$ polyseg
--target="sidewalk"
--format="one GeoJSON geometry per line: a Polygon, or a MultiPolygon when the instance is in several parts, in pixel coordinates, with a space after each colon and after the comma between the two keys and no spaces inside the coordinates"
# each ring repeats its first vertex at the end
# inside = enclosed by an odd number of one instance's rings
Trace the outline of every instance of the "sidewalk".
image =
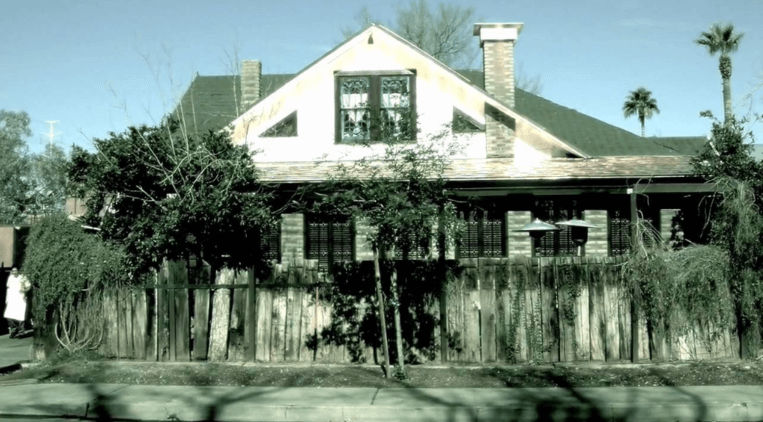
{"type": "Polygon", "coordinates": [[[29,362],[31,358],[31,350],[33,339],[31,336],[18,339],[12,339],[7,335],[2,335],[0,338],[0,373],[2,373],[6,370],[17,366],[23,362],[29,362]]]}
{"type": "Polygon", "coordinates": [[[157,421],[177,420],[190,421],[208,420],[229,421],[417,421],[476,421],[585,420],[630,421],[639,420],[662,421],[742,421],[763,420],[763,386],[691,387],[640,387],[557,389],[512,389],[318,388],[148,386],[103,384],[38,384],[0,387],[0,418],[84,417],[102,420],[117,419],[157,421]]]}

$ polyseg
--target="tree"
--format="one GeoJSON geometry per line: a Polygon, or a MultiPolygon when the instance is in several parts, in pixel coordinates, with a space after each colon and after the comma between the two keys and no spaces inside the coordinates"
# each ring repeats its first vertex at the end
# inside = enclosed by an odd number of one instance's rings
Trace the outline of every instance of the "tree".
{"type": "Polygon", "coordinates": [[[732,73],[732,65],[730,54],[738,50],[740,42],[744,34],[734,32],[734,26],[731,22],[726,24],[716,23],[710,26],[709,32],[702,32],[699,38],[695,42],[700,45],[707,47],[708,53],[712,56],[720,52],[719,63],[719,68],[723,83],[724,119],[727,124],[732,116],[731,84],[730,81],[732,73]]]}
{"type": "Polygon", "coordinates": [[[641,127],[641,136],[645,138],[645,119],[651,118],[654,113],[659,113],[656,100],[651,96],[652,92],[643,87],[641,87],[636,90],[631,92],[626,98],[623,108],[623,114],[627,118],[637,114],[641,127]]]}
{"type": "Polygon", "coordinates": [[[242,249],[241,245],[256,245],[261,231],[274,222],[270,206],[273,196],[259,181],[248,150],[245,146],[233,146],[227,132],[208,132],[200,135],[178,136],[178,126],[172,121],[153,127],[131,127],[121,134],[111,133],[109,138],[93,140],[97,153],[91,154],[79,148],[74,149],[68,175],[77,184],[80,195],[88,197],[85,219],[89,225],[100,227],[102,238],[122,243],[128,256],[128,262],[138,276],[159,268],[164,260],[182,259],[191,255],[198,256],[210,264],[212,276],[219,268],[246,269],[256,263],[260,255],[257,247],[242,249]]]}
{"type": "MultiPolygon", "coordinates": [[[[753,139],[751,132],[744,132],[744,121],[737,121],[733,116],[722,124],[715,121],[712,128],[711,137],[705,148],[692,161],[695,173],[718,185],[716,195],[706,200],[711,201],[710,220],[703,223],[710,226],[710,239],[712,243],[722,248],[729,258],[730,283],[733,295],[742,357],[753,357],[758,353],[763,327],[763,224],[763,164],[751,156],[753,139]]],[[[706,111],[703,115],[713,117],[706,111]]]]}
{"type": "Polygon", "coordinates": [[[30,188],[28,202],[28,209],[29,213],[37,216],[50,214],[63,211],[67,193],[67,172],[69,160],[64,150],[56,145],[49,144],[42,153],[30,155],[29,178],[30,188]]]}
{"type": "MultiPolygon", "coordinates": [[[[387,376],[389,376],[389,357],[386,339],[385,311],[381,280],[381,267],[390,268],[390,301],[393,308],[398,377],[406,378],[399,304],[399,288],[393,262],[392,252],[405,258],[409,253],[416,253],[420,256],[430,256],[430,244],[441,235],[436,228],[440,223],[451,233],[456,232],[455,212],[442,175],[451,158],[458,152],[458,145],[444,142],[444,133],[413,145],[397,140],[386,141],[384,153],[373,154],[351,164],[340,164],[326,183],[308,190],[318,199],[311,206],[312,210],[327,215],[349,215],[365,221],[372,229],[368,239],[373,251],[378,306],[381,325],[387,376]]],[[[439,253],[444,257],[444,250],[439,253]]]]}
{"type": "MultiPolygon", "coordinates": [[[[475,20],[475,7],[463,7],[450,3],[439,3],[436,10],[432,10],[427,0],[412,0],[408,5],[396,5],[396,17],[390,27],[397,33],[448,66],[454,68],[470,68],[479,55],[478,45],[473,34],[473,24],[475,20]]],[[[536,95],[541,94],[542,86],[540,75],[530,76],[523,71],[522,66],[517,66],[515,87],[536,95]]],[[[345,39],[352,36],[372,23],[382,22],[375,18],[365,5],[354,17],[355,26],[342,28],[341,32],[345,39]]]]}
{"type": "Polygon", "coordinates": [[[27,202],[27,193],[29,189],[29,182],[27,178],[29,167],[28,153],[25,138],[31,136],[30,119],[26,112],[17,112],[0,110],[0,224],[16,224],[22,222],[27,202]]]}

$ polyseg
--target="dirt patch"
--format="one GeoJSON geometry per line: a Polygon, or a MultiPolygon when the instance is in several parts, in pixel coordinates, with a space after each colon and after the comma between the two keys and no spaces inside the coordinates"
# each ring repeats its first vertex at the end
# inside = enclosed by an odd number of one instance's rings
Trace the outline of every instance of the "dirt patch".
{"type": "Polygon", "coordinates": [[[385,379],[380,368],[370,365],[269,365],[198,363],[153,363],[75,359],[62,359],[1,376],[0,383],[17,382],[23,380],[54,383],[109,383],[151,385],[247,386],[304,387],[398,387],[402,385],[413,387],[481,387],[486,388],[525,387],[594,387],[619,386],[753,385],[763,385],[763,364],[750,362],[722,363],[705,362],[674,365],[624,365],[536,366],[418,366],[409,366],[410,381],[403,383],[393,379],[385,379]]]}

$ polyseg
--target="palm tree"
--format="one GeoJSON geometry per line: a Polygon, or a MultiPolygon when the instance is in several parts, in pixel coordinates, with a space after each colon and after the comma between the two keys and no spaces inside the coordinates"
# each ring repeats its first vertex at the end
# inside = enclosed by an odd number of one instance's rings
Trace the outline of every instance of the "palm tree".
{"type": "Polygon", "coordinates": [[[730,54],[738,50],[743,33],[734,33],[734,27],[732,23],[723,24],[719,23],[714,23],[710,28],[709,32],[702,32],[699,38],[695,42],[700,45],[707,47],[709,54],[713,57],[716,53],[720,53],[719,64],[719,68],[723,82],[723,89],[724,111],[725,122],[728,122],[732,114],[731,91],[730,80],[732,72],[732,66],[730,54]]]}
{"type": "Polygon", "coordinates": [[[652,92],[643,87],[639,87],[637,90],[631,92],[626,98],[623,108],[623,113],[626,118],[637,115],[641,125],[641,136],[645,138],[645,120],[652,117],[653,114],[660,112],[658,108],[656,100],[651,96],[652,92]]]}

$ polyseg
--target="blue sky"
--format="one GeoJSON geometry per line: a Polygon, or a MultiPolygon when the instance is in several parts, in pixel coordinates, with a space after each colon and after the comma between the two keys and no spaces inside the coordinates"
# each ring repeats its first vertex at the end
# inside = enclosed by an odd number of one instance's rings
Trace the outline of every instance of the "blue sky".
{"type": "MultiPolygon", "coordinates": [[[[157,122],[175,103],[197,72],[203,75],[229,74],[229,56],[237,49],[240,59],[261,59],[264,73],[296,73],[342,40],[341,28],[354,25],[353,18],[364,5],[385,25],[392,21],[398,1],[376,0],[372,2],[321,0],[240,1],[160,0],[148,1],[0,0],[0,27],[4,36],[0,48],[0,109],[23,110],[30,114],[34,134],[29,141],[33,150],[40,149],[48,128],[45,120],[58,120],[56,142],[64,147],[74,144],[88,147],[92,138],[123,131],[128,125],[157,122]]],[[[763,83],[763,0],[719,0],[697,1],[653,0],[568,0],[540,1],[452,0],[452,4],[473,5],[480,22],[523,22],[525,26],[518,43],[515,57],[525,73],[542,77],[543,97],[638,134],[641,128],[635,118],[623,119],[621,108],[627,93],[643,85],[652,91],[662,113],[647,121],[647,136],[707,135],[710,121],[699,117],[699,112],[708,109],[722,118],[721,81],[716,60],[692,42],[715,21],[732,21],[745,35],[739,51],[733,56],[732,93],[737,113],[746,114],[751,108],[763,114],[763,88],[753,89],[763,83]],[[752,92],[753,103],[743,98],[752,92]]],[[[753,126],[759,142],[763,142],[763,123],[753,126]]]]}

